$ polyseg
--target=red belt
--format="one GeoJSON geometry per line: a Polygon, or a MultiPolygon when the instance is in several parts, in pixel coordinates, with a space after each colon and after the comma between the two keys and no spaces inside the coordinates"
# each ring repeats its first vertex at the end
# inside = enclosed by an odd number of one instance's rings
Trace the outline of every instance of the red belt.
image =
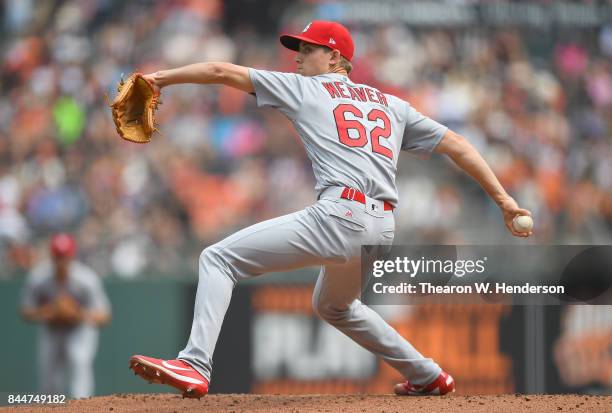
{"type": "MultiPolygon", "coordinates": [[[[345,187],[341,195],[341,198],[356,201],[365,205],[366,201],[366,196],[361,192],[353,188],[345,187]]],[[[388,202],[383,200],[384,204],[384,211],[391,211],[395,208],[388,202]]]]}

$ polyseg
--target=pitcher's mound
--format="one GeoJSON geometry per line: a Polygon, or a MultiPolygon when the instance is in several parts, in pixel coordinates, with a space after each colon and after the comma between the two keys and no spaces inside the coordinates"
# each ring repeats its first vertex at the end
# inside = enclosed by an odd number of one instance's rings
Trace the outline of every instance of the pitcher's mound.
{"type": "MultiPolygon", "coordinates": [[[[88,412],[110,412],[114,413],[133,412],[169,413],[180,412],[248,413],[257,412],[291,413],[308,412],[350,413],[355,412],[420,412],[424,413],[443,412],[556,412],[612,412],[612,396],[566,395],[509,395],[463,396],[449,395],[441,397],[400,397],[392,395],[269,395],[247,394],[218,394],[205,396],[200,399],[183,399],[181,395],[163,394],[120,394],[116,395],[69,401],[65,406],[22,406],[17,411],[21,413],[52,411],[57,413],[88,412]]],[[[15,411],[13,407],[2,407],[0,412],[15,411]]]]}

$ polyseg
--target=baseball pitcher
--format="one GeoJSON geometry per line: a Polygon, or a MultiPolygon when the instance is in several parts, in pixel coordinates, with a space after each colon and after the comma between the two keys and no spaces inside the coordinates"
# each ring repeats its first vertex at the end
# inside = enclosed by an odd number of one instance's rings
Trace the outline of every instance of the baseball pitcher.
{"type": "Polygon", "coordinates": [[[326,21],[312,21],[300,35],[282,35],[279,42],[296,53],[297,73],[284,73],[254,69],[227,63],[200,63],[144,75],[156,92],[169,85],[186,83],[226,85],[254,95],[259,106],[269,106],[279,110],[291,120],[304,145],[314,171],[318,201],[304,210],[257,224],[236,233],[204,250],[199,259],[199,278],[192,329],[188,343],[175,360],[163,360],[137,355],[130,358],[130,367],[144,379],[176,387],[186,397],[200,397],[207,393],[211,376],[212,356],[233,289],[239,280],[267,273],[317,265],[321,268],[312,299],[314,310],[318,315],[362,346],[383,359],[403,375],[407,381],[394,386],[397,395],[441,395],[454,391],[454,380],[434,360],[424,357],[377,314],[359,300],[361,286],[359,253],[361,244],[389,245],[393,242],[395,229],[394,212],[399,200],[394,178],[401,149],[427,158],[432,152],[445,154],[477,181],[500,208],[507,228],[514,236],[527,237],[532,232],[517,232],[511,222],[518,215],[531,215],[508,195],[484,160],[466,139],[420,113],[404,101],[370,86],[353,82],[349,77],[354,46],[349,30],[337,23],[326,21]]]}

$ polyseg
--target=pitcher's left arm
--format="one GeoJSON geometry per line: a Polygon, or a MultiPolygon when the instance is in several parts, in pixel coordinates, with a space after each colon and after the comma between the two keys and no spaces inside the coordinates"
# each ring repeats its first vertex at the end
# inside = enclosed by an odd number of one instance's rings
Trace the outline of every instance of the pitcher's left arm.
{"type": "Polygon", "coordinates": [[[254,88],[249,73],[249,68],[231,63],[219,62],[203,62],[188,65],[174,69],[162,70],[152,73],[143,75],[149,82],[159,89],[169,85],[186,83],[205,84],[218,84],[225,85],[250,93],[254,93],[254,88]]]}

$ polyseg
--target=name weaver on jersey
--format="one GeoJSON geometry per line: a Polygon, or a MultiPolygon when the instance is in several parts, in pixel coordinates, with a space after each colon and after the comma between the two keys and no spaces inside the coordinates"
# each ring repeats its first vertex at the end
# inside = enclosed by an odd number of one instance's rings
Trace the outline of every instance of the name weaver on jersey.
{"type": "Polygon", "coordinates": [[[137,355],[130,358],[130,367],[143,378],[175,387],[187,397],[200,397],[207,393],[212,371],[212,358],[222,324],[237,282],[267,273],[312,266],[321,268],[311,299],[315,313],[364,348],[380,357],[407,380],[394,386],[397,395],[442,395],[455,391],[454,379],[433,360],[422,355],[378,314],[359,300],[361,289],[360,255],[361,245],[392,245],[395,233],[394,209],[399,205],[395,178],[400,151],[406,151],[427,158],[433,151],[446,155],[478,182],[500,208],[506,227],[514,236],[527,237],[530,233],[519,233],[512,228],[512,219],[518,215],[530,215],[529,211],[520,208],[506,192],[484,160],[466,139],[417,111],[405,101],[367,85],[356,84],[349,79],[355,46],[348,29],[336,22],[312,21],[299,35],[287,34],[280,36],[280,43],[295,52],[296,74],[255,69],[222,62],[199,63],[143,75],[156,92],[169,85],[188,83],[225,85],[254,95],[258,105],[276,108],[288,117],[297,131],[312,165],[316,183],[317,202],[300,211],[250,226],[204,249],[199,259],[199,279],[191,333],[187,344],[174,361],[137,355]]]}
{"type": "Polygon", "coordinates": [[[355,100],[361,102],[366,102],[379,103],[388,107],[388,103],[383,93],[382,93],[376,89],[367,87],[352,87],[341,82],[322,82],[322,84],[330,95],[332,99],[338,98],[355,100]]]}

